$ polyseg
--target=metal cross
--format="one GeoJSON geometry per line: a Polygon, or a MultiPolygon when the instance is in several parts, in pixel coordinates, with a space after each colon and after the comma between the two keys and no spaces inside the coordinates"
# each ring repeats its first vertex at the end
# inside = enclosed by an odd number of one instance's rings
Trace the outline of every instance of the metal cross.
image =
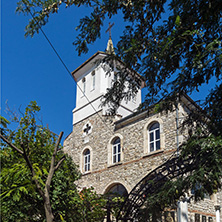
{"type": "Polygon", "coordinates": [[[83,131],[87,134],[88,134],[89,130],[90,132],[91,126],[88,124],[87,124],[85,129],[83,131]]]}
{"type": "Polygon", "coordinates": [[[107,30],[106,29],[106,34],[109,30],[109,38],[111,38],[111,28],[113,27],[114,23],[112,25],[109,21],[109,26],[107,30]]]}

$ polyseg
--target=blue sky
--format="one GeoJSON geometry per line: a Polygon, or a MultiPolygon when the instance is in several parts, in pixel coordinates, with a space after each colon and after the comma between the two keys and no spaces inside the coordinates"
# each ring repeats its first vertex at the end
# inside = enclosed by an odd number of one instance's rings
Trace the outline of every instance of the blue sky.
{"type": "MultiPolygon", "coordinates": [[[[1,0],[1,114],[5,117],[5,102],[7,101],[11,109],[17,109],[21,106],[22,111],[34,99],[41,108],[41,115],[44,125],[48,124],[50,129],[59,135],[59,131],[64,131],[64,139],[72,130],[72,111],[75,106],[75,91],[76,87],[74,81],[67,72],[41,33],[37,34],[32,38],[28,37],[24,38],[24,30],[30,16],[19,15],[15,13],[16,5],[16,0],[11,1],[1,0]]],[[[75,28],[78,24],[80,18],[90,12],[88,8],[79,8],[72,7],[60,10],[58,14],[52,16],[49,20],[49,22],[43,29],[71,72],[74,70],[97,51],[104,51],[109,37],[108,33],[105,32],[108,26],[109,20],[107,20],[101,34],[101,39],[98,39],[95,44],[91,45],[87,54],[79,57],[72,44],[77,34],[75,28]]],[[[120,34],[121,20],[116,17],[110,21],[115,23],[112,32],[113,43],[117,43],[120,34]]]]}
{"type": "MultiPolygon", "coordinates": [[[[42,118],[44,125],[48,124],[49,128],[58,135],[60,131],[64,131],[64,135],[63,140],[72,130],[72,111],[75,106],[75,91],[76,87],[74,81],[67,72],[59,60],[42,34],[41,32],[32,38],[28,37],[24,38],[24,30],[30,16],[19,15],[15,13],[16,5],[16,0],[7,1],[8,0],[1,0],[1,114],[5,116],[6,100],[11,109],[17,109],[21,106],[22,111],[31,101],[35,100],[41,108],[41,113],[40,118],[42,118]]],[[[109,22],[116,23],[112,29],[112,38],[114,45],[117,43],[122,32],[123,23],[119,16],[114,17],[111,21],[107,20],[104,24],[101,35],[101,39],[99,39],[92,45],[90,45],[88,54],[79,57],[72,43],[78,33],[75,30],[80,18],[89,13],[89,9],[85,8],[79,8],[71,7],[66,9],[62,9],[56,14],[49,18],[49,22],[43,29],[71,72],[74,70],[97,51],[104,51],[108,40],[108,33],[105,33],[109,22]]],[[[192,97],[195,100],[201,99],[208,92],[209,86],[204,86],[201,94],[193,94],[192,97]]]]}

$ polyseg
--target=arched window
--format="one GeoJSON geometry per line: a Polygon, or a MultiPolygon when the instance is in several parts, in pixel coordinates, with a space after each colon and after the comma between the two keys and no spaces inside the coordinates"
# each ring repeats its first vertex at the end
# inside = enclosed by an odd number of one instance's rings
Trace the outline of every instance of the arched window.
{"type": "Polygon", "coordinates": [[[149,146],[149,152],[151,152],[156,151],[160,149],[160,126],[158,122],[154,122],[156,123],[152,123],[148,129],[149,146]]]}
{"type": "Polygon", "coordinates": [[[83,158],[84,162],[83,160],[83,166],[84,172],[86,172],[90,171],[90,151],[91,150],[87,149],[83,152],[83,158]]]}
{"type": "Polygon", "coordinates": [[[112,146],[112,163],[116,163],[121,161],[121,147],[120,138],[118,137],[113,141],[112,146]]]}
{"type": "Polygon", "coordinates": [[[110,138],[110,139],[107,145],[108,154],[107,158],[108,156],[107,164],[108,162],[108,167],[120,162],[124,160],[123,139],[124,140],[122,135],[118,133],[114,135],[110,138]]]}

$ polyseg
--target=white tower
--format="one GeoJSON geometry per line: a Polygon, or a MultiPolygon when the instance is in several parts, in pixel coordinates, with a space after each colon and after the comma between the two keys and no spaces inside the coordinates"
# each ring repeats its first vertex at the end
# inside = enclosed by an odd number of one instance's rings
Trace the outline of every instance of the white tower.
{"type": "MultiPolygon", "coordinates": [[[[104,63],[101,61],[110,53],[114,53],[113,44],[111,38],[108,41],[106,53],[98,51],[86,61],[75,70],[72,73],[73,76],[78,85],[77,89],[76,100],[76,106],[73,112],[73,125],[90,116],[97,112],[102,111],[102,115],[106,115],[108,108],[101,106],[101,102],[102,96],[106,93],[107,89],[111,87],[112,81],[114,78],[114,72],[111,72],[111,75],[107,75],[104,69],[104,63]]],[[[141,90],[139,90],[133,101],[123,101],[117,111],[117,114],[124,117],[134,112],[141,102],[141,90]]]]}

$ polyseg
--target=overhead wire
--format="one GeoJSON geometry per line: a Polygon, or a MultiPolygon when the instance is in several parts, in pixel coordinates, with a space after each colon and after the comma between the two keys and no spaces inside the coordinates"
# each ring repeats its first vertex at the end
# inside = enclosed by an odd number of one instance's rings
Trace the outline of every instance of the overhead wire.
{"type": "Polygon", "coordinates": [[[38,21],[35,18],[33,14],[29,8],[27,7],[26,3],[22,2],[25,4],[26,8],[31,16],[34,20],[38,26],[40,30],[51,47],[67,71],[76,84],[76,85],[83,94],[87,101],[93,109],[98,117],[99,117],[101,121],[105,124],[109,131],[113,134],[113,132],[103,119],[100,115],[96,109],[93,105],[92,103],[86,95],[85,93],[74,78],[73,77],[70,70],[68,68],[63,60],[51,42],[44,31],[43,30],[41,26],[40,26],[38,21]]]}

